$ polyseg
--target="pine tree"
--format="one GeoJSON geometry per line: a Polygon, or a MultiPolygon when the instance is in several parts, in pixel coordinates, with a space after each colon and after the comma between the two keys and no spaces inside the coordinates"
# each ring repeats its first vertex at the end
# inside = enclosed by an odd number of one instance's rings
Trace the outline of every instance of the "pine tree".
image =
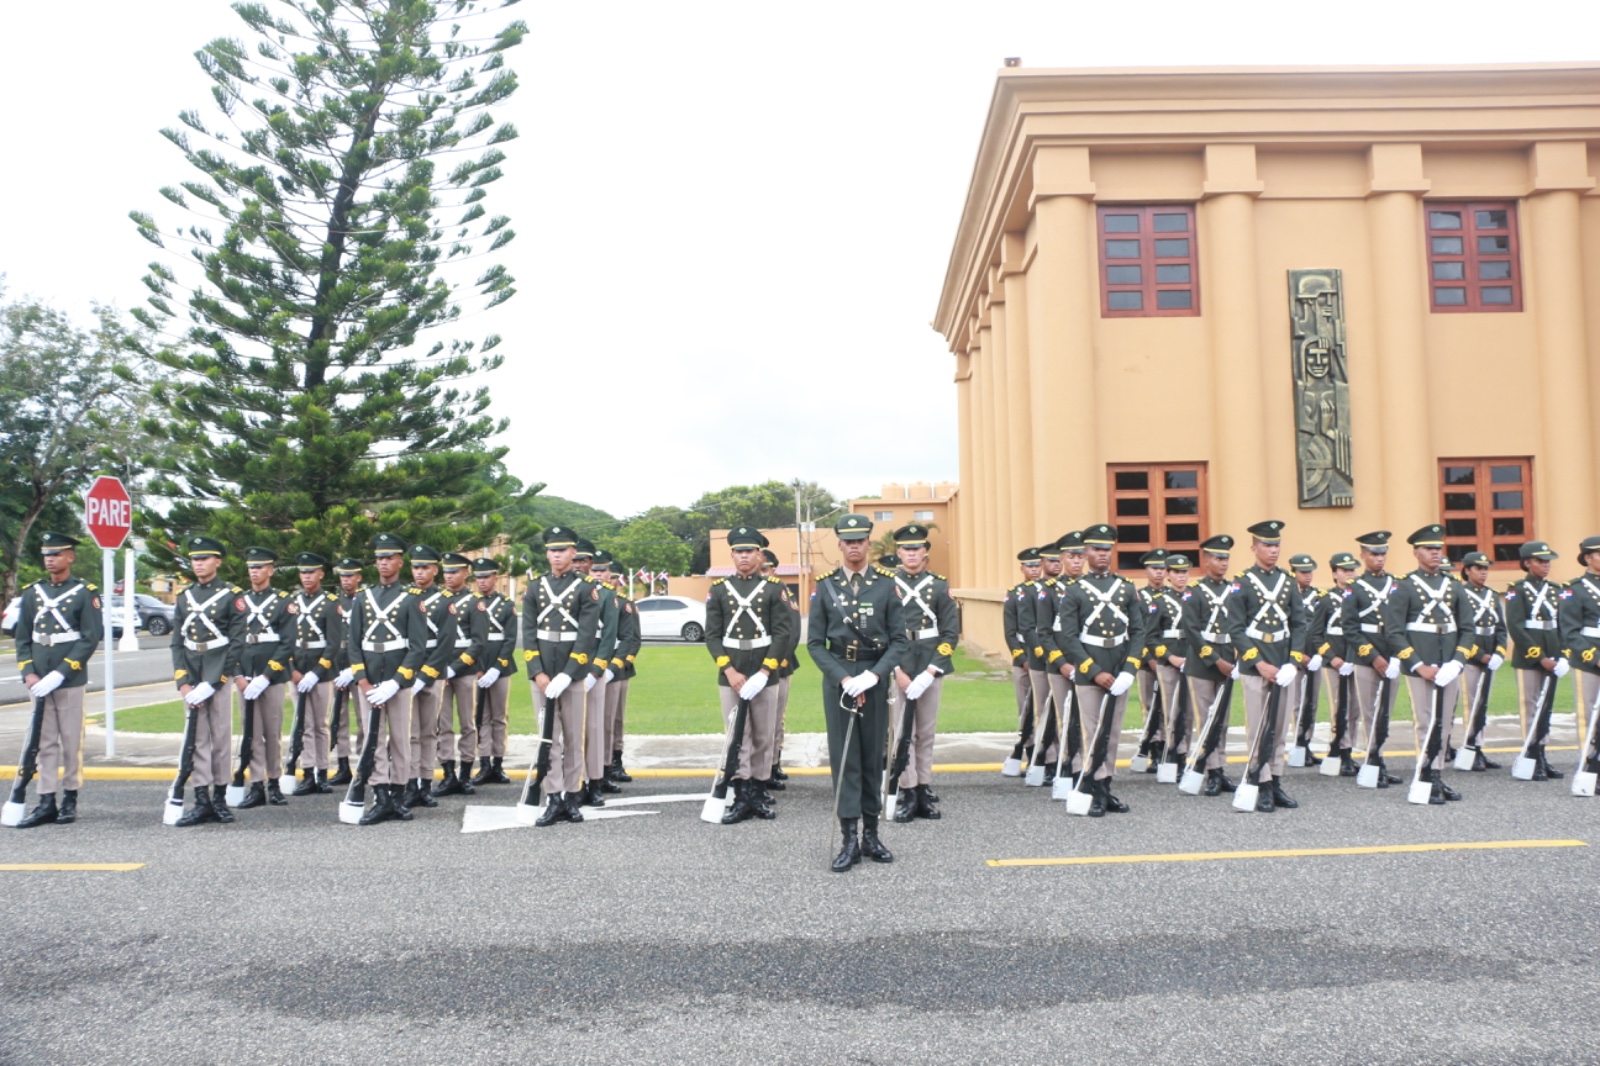
{"type": "MultiPolygon", "coordinates": [[[[140,516],[168,551],[193,531],[219,536],[234,552],[252,543],[273,547],[285,561],[295,550],[365,554],[367,538],[380,527],[447,549],[488,545],[502,530],[501,449],[488,442],[506,426],[488,417],[489,390],[452,384],[501,366],[495,335],[477,343],[440,336],[460,315],[449,273],[506,245],[514,236],[506,215],[488,217],[484,202],[517,131],[491,114],[518,86],[505,55],[527,32],[520,21],[484,36],[478,25],[509,0],[428,3],[423,0],[283,0],[234,4],[254,40],[217,39],[196,52],[218,113],[209,121],[192,109],[164,133],[202,177],[160,191],[191,218],[163,230],[151,214],[131,212],[141,234],[159,246],[188,245],[192,263],[174,255],[148,267],[149,308],[135,313],[149,329],[165,332],[154,354],[179,376],[154,390],[165,415],[152,425],[184,450],[152,487],[172,502],[166,514],[140,516]]],[[[506,301],[516,290],[503,265],[477,268],[474,286],[488,307],[506,301]]]]}

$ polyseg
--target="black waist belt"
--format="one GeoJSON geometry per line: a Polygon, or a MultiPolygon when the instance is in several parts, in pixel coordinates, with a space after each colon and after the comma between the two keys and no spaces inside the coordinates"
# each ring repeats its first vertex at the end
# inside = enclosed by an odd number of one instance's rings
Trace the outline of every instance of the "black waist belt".
{"type": "Polygon", "coordinates": [[[827,649],[832,653],[842,658],[845,662],[858,663],[870,663],[875,662],[884,655],[885,648],[878,646],[862,645],[856,642],[840,643],[831,641],[827,649]]]}

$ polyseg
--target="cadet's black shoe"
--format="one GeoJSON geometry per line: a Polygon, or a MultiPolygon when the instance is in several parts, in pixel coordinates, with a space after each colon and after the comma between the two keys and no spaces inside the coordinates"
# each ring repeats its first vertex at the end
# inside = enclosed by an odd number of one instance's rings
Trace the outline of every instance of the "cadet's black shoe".
{"type": "Polygon", "coordinates": [[[783,769],[780,763],[775,762],[772,767],[771,775],[771,779],[776,781],[783,782],[788,780],[789,776],[783,769]]]}
{"type": "Polygon", "coordinates": [[[396,785],[383,787],[390,789],[393,795],[393,805],[397,811],[404,811],[409,814],[412,806],[416,800],[417,784],[416,779],[411,779],[403,786],[396,785]]]}
{"type": "Polygon", "coordinates": [[[732,825],[750,819],[754,814],[754,807],[746,781],[736,779],[730,785],[735,796],[721,818],[721,824],[732,825]]]}
{"type": "Polygon", "coordinates": [[[316,773],[313,769],[307,768],[302,771],[302,776],[288,795],[298,797],[317,793],[316,773]]]}
{"type": "Polygon", "coordinates": [[[1534,755],[1533,760],[1533,768],[1531,780],[1536,781],[1544,781],[1549,779],[1544,767],[1543,760],[1534,755]]]}
{"type": "Polygon", "coordinates": [[[1546,755],[1544,744],[1539,746],[1538,761],[1544,770],[1545,776],[1549,779],[1560,779],[1565,777],[1564,772],[1555,768],[1549,761],[1546,755]]]}
{"type": "Polygon", "coordinates": [[[749,783],[750,798],[754,808],[754,816],[761,820],[773,820],[777,817],[772,797],[763,790],[761,782],[753,781],[749,783]]]}
{"type": "Polygon", "coordinates": [[[1110,788],[1111,778],[1106,778],[1101,783],[1103,804],[1107,813],[1127,813],[1131,810],[1129,806],[1111,793],[1110,788]]]}
{"type": "Polygon", "coordinates": [[[1481,748],[1475,749],[1474,759],[1470,770],[1474,772],[1482,772],[1487,770],[1500,768],[1499,764],[1488,759],[1485,755],[1481,748]]]}
{"type": "Polygon", "coordinates": [[[1432,779],[1444,800],[1453,802],[1461,800],[1461,794],[1452,788],[1445,782],[1443,772],[1435,769],[1432,773],[1432,779]]]}
{"type": "Polygon", "coordinates": [[[939,798],[932,793],[930,786],[920,785],[916,787],[917,803],[917,816],[930,820],[937,820],[941,818],[941,814],[936,805],[939,798]]]}
{"type": "Polygon", "coordinates": [[[329,779],[328,771],[324,769],[315,770],[315,776],[316,792],[319,794],[331,794],[333,789],[329,779]]]}
{"type": "Polygon", "coordinates": [[[1220,770],[1213,769],[1206,771],[1202,794],[1207,797],[1215,797],[1221,793],[1220,770]]]}
{"type": "Polygon", "coordinates": [[[476,791],[468,772],[471,766],[471,759],[463,762],[460,766],[457,778],[460,793],[464,795],[474,795],[476,791]]]}
{"type": "Polygon", "coordinates": [[[1452,745],[1446,747],[1445,758],[1446,764],[1454,762],[1458,752],[1457,748],[1452,745]]]}
{"type": "Polygon", "coordinates": [[[1043,785],[1048,786],[1053,785],[1056,775],[1056,766],[1054,762],[1047,762],[1044,767],[1044,776],[1043,785]]]}
{"type": "Polygon", "coordinates": [[[1273,800],[1276,807],[1286,809],[1297,809],[1299,804],[1287,795],[1281,786],[1278,779],[1274,778],[1270,784],[1273,800]]]}
{"type": "Polygon", "coordinates": [[[633,781],[632,776],[627,772],[622,763],[622,751],[613,751],[612,761],[610,765],[609,772],[611,779],[619,783],[625,784],[633,781]]]}
{"type": "Polygon", "coordinates": [[[280,790],[277,777],[273,777],[266,782],[267,801],[271,806],[287,806],[287,799],[280,790]]]}
{"type": "Polygon", "coordinates": [[[185,827],[218,820],[210,795],[205,788],[201,787],[195,790],[195,804],[179,818],[175,824],[179,827],[185,827]]]}
{"type": "Polygon", "coordinates": [[[1273,791],[1270,779],[1268,783],[1259,787],[1255,809],[1259,813],[1273,813],[1276,808],[1273,791]]]}
{"type": "Polygon", "coordinates": [[[397,810],[393,802],[389,787],[384,785],[373,786],[374,805],[362,814],[358,822],[359,825],[370,825],[398,817],[397,810]]]}
{"type": "Polygon", "coordinates": [[[481,758],[479,771],[471,777],[471,785],[480,786],[491,783],[492,772],[491,758],[486,756],[481,758]]]}
{"type": "Polygon", "coordinates": [[[775,777],[770,777],[759,782],[763,789],[770,792],[785,791],[787,786],[780,780],[775,777]]]}
{"type": "Polygon", "coordinates": [[[1106,812],[1105,801],[1106,790],[1101,781],[1091,781],[1090,791],[1091,801],[1088,817],[1103,817],[1106,812]]]}
{"type": "Polygon", "coordinates": [[[599,783],[591,780],[587,782],[577,794],[579,804],[597,808],[605,806],[605,801],[600,790],[599,783]]]}
{"type": "Polygon", "coordinates": [[[863,816],[860,849],[861,853],[875,862],[882,863],[890,863],[894,861],[893,855],[880,841],[877,834],[878,820],[875,816],[863,816]]]}
{"type": "Polygon", "coordinates": [[[1154,772],[1154,767],[1162,762],[1165,754],[1165,742],[1160,740],[1154,740],[1151,745],[1150,751],[1151,769],[1146,772],[1154,772]]]}
{"type": "Polygon", "coordinates": [[[841,818],[840,823],[843,836],[843,843],[840,851],[831,864],[832,872],[845,872],[861,861],[862,854],[856,831],[857,820],[853,818],[841,818]]]}
{"type": "Polygon", "coordinates": [[[1230,794],[1236,791],[1237,785],[1232,779],[1228,777],[1224,769],[1218,768],[1216,772],[1218,779],[1219,787],[1221,792],[1230,794]]]}
{"type": "Polygon", "coordinates": [[[247,810],[266,805],[267,801],[264,783],[256,782],[250,785],[243,800],[239,803],[237,809],[242,810],[247,810]]]}
{"type": "Polygon", "coordinates": [[[598,788],[601,793],[608,794],[615,794],[623,792],[621,788],[609,775],[608,769],[597,783],[598,788]]]}
{"type": "Polygon", "coordinates": [[[1340,753],[1340,777],[1356,777],[1359,772],[1359,766],[1354,760],[1350,750],[1346,749],[1340,753]]]}
{"type": "Polygon", "coordinates": [[[326,780],[329,786],[347,786],[353,781],[349,757],[339,757],[337,761],[337,772],[326,780]]]}
{"type": "Polygon", "coordinates": [[[1428,802],[1429,805],[1443,805],[1447,802],[1442,791],[1442,783],[1440,779],[1430,774],[1425,779],[1431,781],[1431,787],[1428,802]]]}
{"type": "Polygon", "coordinates": [[[230,824],[234,822],[235,818],[226,801],[226,785],[217,785],[212,788],[211,804],[214,815],[214,820],[221,824],[230,824]]]}
{"type": "Polygon", "coordinates": [[[574,823],[581,823],[585,819],[580,810],[582,795],[578,792],[564,792],[563,797],[567,820],[574,823]]]}
{"type": "Polygon", "coordinates": [[[447,760],[442,763],[443,775],[442,780],[433,786],[432,793],[435,797],[439,797],[461,793],[461,783],[456,774],[456,762],[452,760],[447,760]]]}
{"type": "Polygon", "coordinates": [[[893,819],[896,823],[907,824],[913,821],[917,815],[920,792],[916,789],[900,788],[896,797],[896,809],[893,819]]]}
{"type": "Polygon", "coordinates": [[[55,819],[56,823],[63,825],[72,823],[76,820],[77,790],[63,790],[58,812],[55,819]]]}
{"type": "Polygon", "coordinates": [[[538,817],[534,823],[536,827],[547,827],[566,818],[566,810],[564,801],[559,794],[550,794],[545,811],[538,817]]]}
{"type": "Polygon", "coordinates": [[[410,805],[411,807],[421,806],[425,808],[437,808],[437,803],[432,794],[432,780],[430,772],[429,777],[417,779],[417,793],[416,802],[410,805]]]}
{"type": "Polygon", "coordinates": [[[30,812],[18,823],[17,828],[30,828],[49,823],[54,823],[58,817],[58,812],[55,793],[48,793],[41,796],[36,807],[30,812]]]}
{"type": "Polygon", "coordinates": [[[494,784],[510,784],[511,780],[506,774],[503,769],[503,757],[494,757],[492,761],[491,773],[487,783],[494,784]]]}

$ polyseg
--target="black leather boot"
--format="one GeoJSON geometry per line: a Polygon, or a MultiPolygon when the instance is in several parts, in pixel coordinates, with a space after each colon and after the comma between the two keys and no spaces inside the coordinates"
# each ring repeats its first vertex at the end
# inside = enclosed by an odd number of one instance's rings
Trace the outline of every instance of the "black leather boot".
{"type": "Polygon", "coordinates": [[[218,820],[213,805],[211,795],[205,788],[200,787],[195,789],[195,803],[174,824],[179,827],[185,827],[218,820]]]}
{"type": "Polygon", "coordinates": [[[1432,779],[1445,801],[1453,802],[1461,800],[1461,794],[1448,785],[1441,770],[1432,770],[1432,779]]]}
{"type": "Polygon", "coordinates": [[[1088,813],[1088,817],[1096,818],[1103,817],[1106,811],[1105,802],[1106,791],[1103,782],[1099,780],[1092,780],[1090,784],[1091,803],[1088,813]]]}
{"type": "Polygon", "coordinates": [[[917,816],[920,796],[920,792],[915,789],[900,788],[897,793],[896,800],[896,808],[893,820],[897,823],[904,824],[910,823],[917,816]]]}
{"type": "Polygon", "coordinates": [[[275,806],[287,806],[287,799],[281,791],[277,777],[273,777],[265,783],[268,804],[275,806]]]}
{"type": "Polygon", "coordinates": [[[774,762],[771,771],[771,779],[780,782],[786,782],[790,777],[783,769],[780,762],[774,762]]]}
{"type": "Polygon", "coordinates": [[[734,799],[722,816],[721,823],[725,825],[732,825],[750,819],[754,814],[754,808],[747,782],[741,779],[736,779],[728,786],[734,791],[734,799]]]}
{"type": "Polygon", "coordinates": [[[1112,778],[1108,778],[1101,781],[1102,797],[1104,808],[1109,813],[1128,813],[1130,810],[1129,806],[1111,793],[1110,789],[1112,778]]]}
{"type": "Polygon", "coordinates": [[[394,805],[396,811],[405,811],[408,815],[416,798],[417,784],[415,779],[407,780],[406,785],[382,786],[391,790],[394,805]]]}
{"type": "Polygon", "coordinates": [[[610,776],[615,782],[624,784],[633,782],[633,778],[626,770],[622,762],[622,752],[618,750],[613,752],[610,768],[610,776]]]}
{"type": "Polygon", "coordinates": [[[596,808],[601,808],[606,804],[598,781],[591,780],[586,782],[581,791],[577,794],[580,804],[596,808]]]}
{"type": "Polygon", "coordinates": [[[840,823],[843,839],[843,843],[840,851],[831,864],[832,872],[845,872],[861,861],[862,852],[857,835],[857,818],[841,818],[840,823]]]}
{"type": "Polygon", "coordinates": [[[1271,778],[1266,783],[1259,786],[1258,794],[1255,809],[1257,813],[1273,813],[1276,808],[1271,778]]]}
{"type": "Polygon", "coordinates": [[[411,809],[402,802],[403,787],[399,785],[388,785],[387,789],[389,797],[389,804],[395,819],[402,821],[412,821],[414,816],[411,809]]]}
{"type": "Polygon", "coordinates": [[[1222,793],[1231,794],[1235,792],[1237,787],[1236,783],[1228,776],[1223,768],[1218,768],[1216,771],[1218,779],[1219,788],[1222,793]]]}
{"type": "Polygon", "coordinates": [[[892,863],[894,859],[893,855],[881,842],[878,837],[878,818],[874,816],[863,816],[860,849],[863,855],[878,863],[892,863]]]}
{"type": "Polygon", "coordinates": [[[762,789],[769,792],[786,791],[786,785],[775,777],[770,777],[759,781],[762,789]]]}
{"type": "Polygon", "coordinates": [[[1202,794],[1207,797],[1214,797],[1219,795],[1221,791],[1220,776],[1220,771],[1215,769],[1206,770],[1204,783],[1202,789],[1202,794]]]}
{"type": "Polygon", "coordinates": [[[1380,780],[1379,787],[1402,784],[1403,782],[1401,778],[1389,772],[1385,761],[1381,755],[1374,760],[1379,768],[1380,772],[1379,776],[1380,780]]]}
{"type": "Polygon", "coordinates": [[[763,781],[750,781],[749,786],[751,799],[754,805],[754,816],[761,820],[772,820],[776,818],[774,798],[765,789],[763,781]]]}
{"type": "Polygon", "coordinates": [[[1470,771],[1477,772],[1481,772],[1501,768],[1501,764],[1487,758],[1481,747],[1475,749],[1474,761],[1470,771]]]}
{"type": "Polygon", "coordinates": [[[49,823],[55,823],[58,817],[58,811],[55,794],[51,793],[40,796],[37,806],[18,823],[17,828],[30,828],[49,823]]]}
{"type": "Polygon", "coordinates": [[[1279,779],[1275,778],[1270,782],[1274,807],[1285,809],[1297,809],[1299,805],[1296,801],[1289,797],[1282,787],[1279,779]]]}
{"type": "Polygon", "coordinates": [[[315,771],[316,792],[319,794],[331,794],[333,790],[327,769],[320,769],[315,771]]]}
{"type": "Polygon", "coordinates": [[[534,823],[536,827],[547,827],[565,819],[566,811],[564,800],[559,794],[551,794],[548,798],[545,811],[538,817],[534,823]]]}
{"type": "MultiPolygon", "coordinates": [[[[215,821],[221,824],[230,824],[236,821],[233,814],[227,803],[226,794],[227,789],[225,785],[216,785],[212,787],[211,802],[215,821]]],[[[197,793],[202,790],[197,789],[197,793]]]]}
{"type": "Polygon", "coordinates": [[[511,780],[505,773],[503,769],[503,757],[493,757],[490,775],[488,779],[488,783],[495,784],[510,784],[511,780]]]}
{"type": "Polygon", "coordinates": [[[302,775],[289,796],[298,797],[315,794],[317,790],[316,771],[308,766],[302,771],[302,775]]]}
{"type": "Polygon", "coordinates": [[[920,785],[916,787],[917,801],[917,816],[929,820],[939,820],[942,816],[936,804],[938,799],[932,792],[930,786],[920,785]]]}
{"type": "Polygon", "coordinates": [[[1356,777],[1359,772],[1359,766],[1354,760],[1350,750],[1346,749],[1339,753],[1340,763],[1340,777],[1356,777]]]}
{"type": "Polygon", "coordinates": [[[473,795],[477,792],[471,779],[470,772],[472,765],[472,760],[466,759],[460,762],[457,775],[457,782],[460,794],[465,795],[473,795]]]}
{"type": "Polygon", "coordinates": [[[63,790],[58,812],[55,819],[56,823],[63,825],[73,823],[76,819],[77,798],[78,794],[76,790],[63,790]]]}
{"type": "Polygon", "coordinates": [[[329,786],[348,786],[353,779],[349,757],[337,757],[337,772],[326,780],[329,786]]]}
{"type": "Polygon", "coordinates": [[[1441,776],[1435,771],[1424,771],[1422,779],[1430,783],[1431,787],[1428,801],[1428,805],[1443,805],[1447,802],[1443,794],[1441,776]]]}
{"type": "Polygon", "coordinates": [[[1546,755],[1545,747],[1542,743],[1539,747],[1538,760],[1545,774],[1546,778],[1554,780],[1564,778],[1564,771],[1559,770],[1550,763],[1546,755]]]}
{"type": "Polygon", "coordinates": [[[1529,750],[1529,757],[1533,763],[1532,781],[1543,781],[1548,780],[1548,775],[1545,770],[1545,762],[1542,746],[1534,745],[1529,750]]]}
{"type": "Polygon", "coordinates": [[[1163,758],[1165,747],[1164,741],[1156,740],[1151,743],[1148,755],[1149,763],[1144,772],[1150,774],[1157,773],[1157,767],[1163,758]]]}
{"type": "Polygon", "coordinates": [[[443,778],[431,788],[432,796],[439,797],[459,793],[460,785],[456,775],[456,762],[452,760],[444,760],[442,764],[443,778]]]}
{"type": "Polygon", "coordinates": [[[418,806],[426,808],[437,808],[437,803],[432,794],[432,780],[431,773],[425,778],[418,778],[416,784],[416,802],[407,805],[414,808],[418,806]]]}
{"type": "Polygon", "coordinates": [[[238,805],[237,810],[247,810],[266,805],[267,801],[266,793],[264,784],[260,782],[254,782],[249,787],[243,799],[238,805]]]}
{"type": "Polygon", "coordinates": [[[385,785],[375,785],[373,789],[374,802],[372,807],[366,810],[361,816],[358,824],[366,826],[374,824],[397,817],[389,787],[385,785]]]}
{"type": "Polygon", "coordinates": [[[565,792],[563,796],[565,808],[565,816],[568,821],[575,823],[581,823],[585,819],[580,810],[581,802],[581,793],[575,792],[565,792]]]}
{"type": "Polygon", "coordinates": [[[602,771],[602,776],[594,784],[600,793],[605,794],[616,794],[622,791],[621,787],[611,779],[609,766],[602,771]]]}

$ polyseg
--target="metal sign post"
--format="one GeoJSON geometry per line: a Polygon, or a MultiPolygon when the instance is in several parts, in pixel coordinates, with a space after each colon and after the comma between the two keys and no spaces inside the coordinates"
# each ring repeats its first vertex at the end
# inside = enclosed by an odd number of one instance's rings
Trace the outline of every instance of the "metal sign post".
{"type": "MultiPolygon", "coordinates": [[[[105,653],[105,710],[106,738],[105,753],[108,758],[115,755],[114,637],[115,623],[110,596],[115,582],[115,551],[123,545],[131,529],[131,500],[122,482],[114,477],[100,476],[85,493],[85,525],[102,551],[102,604],[104,633],[102,643],[105,653]]],[[[129,587],[123,595],[131,597],[132,591],[129,587]]]]}

